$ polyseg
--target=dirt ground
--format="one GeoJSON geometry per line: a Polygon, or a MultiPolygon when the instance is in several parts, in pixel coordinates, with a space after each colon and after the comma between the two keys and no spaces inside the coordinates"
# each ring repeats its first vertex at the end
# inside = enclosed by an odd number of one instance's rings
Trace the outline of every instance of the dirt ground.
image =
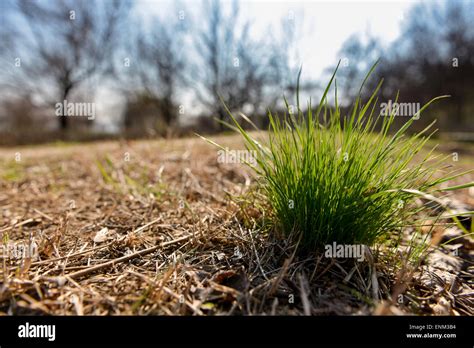
{"type": "MultiPolygon", "coordinates": [[[[428,256],[414,257],[411,249],[374,247],[367,262],[358,263],[347,260],[326,259],[323,255],[296,255],[292,243],[267,232],[268,211],[252,187],[255,181],[249,170],[238,164],[218,164],[217,149],[197,137],[171,140],[58,144],[0,149],[0,228],[3,250],[0,280],[0,314],[77,315],[165,315],[280,314],[284,315],[415,314],[474,315],[474,241],[451,224],[424,231],[433,248],[428,256]]],[[[455,164],[467,170],[473,168],[474,152],[471,147],[445,143],[440,149],[445,153],[458,153],[459,159],[455,164]]],[[[465,189],[450,199],[458,206],[474,210],[474,191],[465,189]]],[[[212,139],[229,148],[242,147],[236,136],[221,136],[212,139]]],[[[454,183],[474,180],[471,175],[454,183]]],[[[403,232],[408,236],[414,233],[412,228],[403,232]]]]}

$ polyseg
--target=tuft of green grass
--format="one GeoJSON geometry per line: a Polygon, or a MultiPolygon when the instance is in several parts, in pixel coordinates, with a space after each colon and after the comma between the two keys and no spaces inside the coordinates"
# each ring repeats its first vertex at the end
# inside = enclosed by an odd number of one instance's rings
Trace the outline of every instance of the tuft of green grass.
{"type": "MultiPolygon", "coordinates": [[[[335,85],[334,107],[328,105],[327,97],[336,75],[337,67],[317,107],[313,109],[310,100],[304,113],[300,107],[298,88],[296,109],[294,113],[286,100],[287,111],[282,118],[268,112],[270,124],[267,138],[261,138],[243,129],[231,112],[227,110],[234,124],[226,124],[241,134],[247,149],[256,155],[256,163],[246,163],[256,173],[259,184],[274,215],[276,229],[299,240],[299,248],[314,250],[331,243],[372,245],[377,240],[411,223],[419,211],[410,204],[417,192],[433,192],[438,185],[462,174],[439,177],[435,176],[443,160],[433,158],[433,149],[420,159],[415,159],[430,138],[432,124],[422,131],[411,135],[406,134],[409,127],[419,116],[408,118],[405,124],[395,132],[391,130],[395,114],[383,116],[378,113],[379,107],[377,95],[383,81],[380,82],[367,101],[363,102],[361,94],[356,99],[348,115],[342,116],[335,85]]],[[[433,99],[421,108],[420,115],[432,102],[448,96],[441,96],[433,99]]],[[[375,67],[374,65],[363,82],[360,91],[375,67]]],[[[249,119],[242,115],[245,119],[257,129],[249,119]]],[[[212,141],[205,139],[213,144],[225,149],[212,141]]]]}
{"type": "Polygon", "coordinates": [[[0,171],[0,178],[6,181],[18,182],[19,181],[23,180],[25,177],[25,169],[22,165],[15,161],[8,161],[10,162],[6,162],[0,166],[1,170],[0,171]]]}
{"type": "MultiPolygon", "coordinates": [[[[166,191],[166,185],[161,182],[153,184],[154,183],[149,183],[148,176],[149,168],[142,168],[139,177],[135,178],[135,179],[126,172],[126,168],[117,166],[111,158],[107,155],[105,155],[104,162],[96,160],[96,165],[100,173],[105,184],[112,186],[115,191],[124,194],[129,193],[144,196],[151,196],[159,200],[166,191]]],[[[133,170],[137,170],[134,166],[133,170]]]]}

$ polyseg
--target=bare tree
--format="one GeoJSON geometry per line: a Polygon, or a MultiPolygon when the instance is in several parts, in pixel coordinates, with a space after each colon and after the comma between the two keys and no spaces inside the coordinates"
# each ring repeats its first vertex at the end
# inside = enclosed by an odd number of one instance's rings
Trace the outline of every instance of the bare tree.
{"type": "Polygon", "coordinates": [[[154,17],[151,27],[148,31],[142,28],[137,35],[137,39],[134,41],[136,56],[135,60],[136,70],[138,81],[138,94],[146,94],[149,101],[155,101],[155,106],[160,113],[167,128],[172,127],[176,122],[178,114],[177,98],[178,88],[185,85],[185,79],[186,60],[184,43],[185,35],[185,22],[179,17],[179,13],[175,13],[174,19],[165,23],[161,18],[154,17]]]}
{"type": "Polygon", "coordinates": [[[471,24],[474,19],[474,3],[467,1],[435,1],[416,4],[411,8],[402,25],[401,35],[387,49],[381,49],[374,39],[370,38],[364,43],[358,36],[352,36],[345,44],[340,53],[341,58],[349,57],[349,69],[341,68],[340,75],[350,91],[354,92],[350,85],[352,80],[359,81],[368,71],[369,67],[378,57],[381,61],[367,85],[367,91],[372,90],[382,77],[384,81],[381,92],[381,99],[393,99],[399,90],[399,102],[418,102],[422,104],[439,95],[452,95],[450,98],[429,108],[421,120],[413,126],[422,129],[436,117],[439,121],[439,125],[444,129],[465,131],[473,124],[467,120],[474,107],[472,81],[474,77],[474,28],[471,24]]]}
{"type": "MultiPolygon", "coordinates": [[[[382,54],[382,49],[378,40],[369,33],[364,36],[356,34],[351,35],[344,43],[339,52],[339,56],[341,61],[337,79],[337,86],[343,91],[342,95],[348,100],[353,101],[359,95],[360,84],[371,67],[379,58],[382,54]]],[[[334,73],[331,69],[329,73],[334,73]]]]}
{"type": "Polygon", "coordinates": [[[199,22],[199,27],[195,39],[197,53],[200,58],[191,76],[195,84],[195,91],[199,100],[210,113],[221,121],[226,119],[227,114],[221,101],[221,97],[230,110],[246,110],[255,115],[262,111],[262,106],[265,102],[265,88],[275,82],[275,74],[271,71],[275,66],[269,45],[263,40],[253,40],[250,33],[251,27],[249,21],[240,21],[240,11],[237,1],[233,2],[229,12],[227,14],[220,1],[214,0],[203,2],[204,23],[199,22]]]}
{"type": "MultiPolygon", "coordinates": [[[[21,17],[26,26],[23,30],[15,30],[10,25],[10,34],[5,37],[15,37],[7,53],[2,58],[10,62],[7,81],[8,87],[23,91],[28,90],[49,105],[65,100],[87,80],[95,76],[113,72],[111,55],[116,44],[121,21],[125,16],[129,7],[128,2],[115,0],[96,1],[84,0],[61,0],[48,2],[27,0],[17,0],[17,15],[21,17]]],[[[68,118],[63,115],[59,119],[59,127],[63,130],[68,129],[68,118]]]]}
{"type": "Polygon", "coordinates": [[[412,8],[403,26],[402,35],[389,49],[383,71],[387,77],[387,89],[392,93],[398,88],[406,94],[421,101],[427,101],[437,95],[450,94],[451,98],[438,107],[449,106],[447,111],[449,122],[444,126],[466,130],[462,124],[466,121],[470,113],[467,108],[473,106],[472,100],[473,96],[472,81],[474,77],[474,27],[470,24],[474,19],[474,3],[467,1],[446,1],[444,2],[432,2],[417,4],[412,8]]]}

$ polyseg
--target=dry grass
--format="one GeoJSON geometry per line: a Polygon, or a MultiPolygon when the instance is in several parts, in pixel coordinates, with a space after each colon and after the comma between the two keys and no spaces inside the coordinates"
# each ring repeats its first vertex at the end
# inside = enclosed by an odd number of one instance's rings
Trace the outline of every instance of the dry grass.
{"type": "MultiPolygon", "coordinates": [[[[39,258],[4,258],[0,278],[0,314],[98,315],[137,315],[310,314],[314,315],[367,314],[473,314],[473,245],[468,236],[448,245],[461,244],[461,253],[454,259],[452,269],[445,270],[450,261],[432,262],[427,258],[412,259],[413,250],[402,253],[404,242],[397,250],[386,248],[371,251],[363,263],[347,260],[326,259],[323,255],[295,255],[293,244],[270,236],[256,223],[265,219],[266,211],[251,194],[252,176],[240,165],[218,164],[216,150],[197,138],[166,141],[106,142],[83,145],[42,146],[0,150],[0,230],[5,244],[22,242],[37,246],[39,258]],[[19,152],[21,161],[13,160],[19,152]]],[[[446,227],[429,232],[434,248],[442,243],[446,227]]],[[[237,137],[220,137],[215,141],[232,148],[242,146],[237,137]]],[[[473,196],[464,191],[457,199],[474,206],[473,196]]],[[[404,240],[409,240],[414,231],[407,231],[404,240]]]]}

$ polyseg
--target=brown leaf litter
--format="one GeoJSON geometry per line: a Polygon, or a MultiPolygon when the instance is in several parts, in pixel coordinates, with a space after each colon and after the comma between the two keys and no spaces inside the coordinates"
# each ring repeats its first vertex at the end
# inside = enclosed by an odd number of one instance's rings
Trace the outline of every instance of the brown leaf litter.
{"type": "MultiPolygon", "coordinates": [[[[3,258],[0,277],[0,314],[75,315],[308,315],[399,314],[472,315],[474,310],[473,295],[473,239],[462,235],[456,227],[423,231],[433,238],[432,252],[417,264],[410,261],[407,255],[381,248],[370,250],[365,262],[340,259],[326,259],[322,254],[296,255],[294,243],[268,235],[257,228],[256,221],[267,213],[256,198],[245,199],[246,194],[259,194],[248,190],[254,182],[248,171],[240,166],[216,163],[216,150],[196,138],[166,141],[108,142],[63,147],[45,146],[0,151],[0,230],[4,245],[12,253],[3,258]],[[19,244],[26,245],[35,253],[15,257],[19,244]],[[14,153],[22,153],[21,163],[14,163],[14,153]]],[[[217,142],[231,146],[242,146],[235,137],[223,137],[217,142]]]]}

